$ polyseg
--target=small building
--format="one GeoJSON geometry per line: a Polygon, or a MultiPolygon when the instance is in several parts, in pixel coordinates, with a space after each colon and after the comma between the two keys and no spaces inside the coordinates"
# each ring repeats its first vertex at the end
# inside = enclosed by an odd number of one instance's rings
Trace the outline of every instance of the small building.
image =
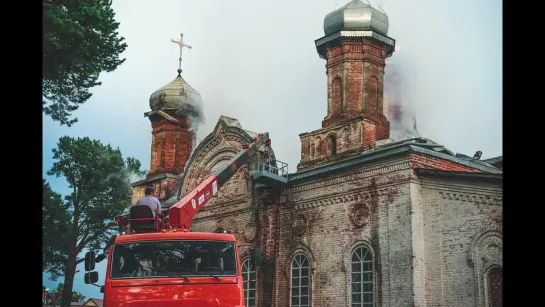
{"type": "Polygon", "coordinates": [[[72,307],[73,306],[86,306],[99,307],[103,307],[103,299],[91,298],[84,302],[73,302],[69,305],[72,307]]]}

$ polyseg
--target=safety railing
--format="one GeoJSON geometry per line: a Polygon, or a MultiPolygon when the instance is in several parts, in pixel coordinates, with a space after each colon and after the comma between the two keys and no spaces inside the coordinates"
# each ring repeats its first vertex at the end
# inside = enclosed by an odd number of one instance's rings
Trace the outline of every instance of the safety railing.
{"type": "Polygon", "coordinates": [[[288,164],[278,160],[276,160],[274,164],[269,162],[258,162],[257,165],[256,171],[268,172],[282,177],[288,178],[288,164]]]}
{"type": "Polygon", "coordinates": [[[129,213],[129,215],[125,215],[119,216],[115,218],[115,224],[124,227],[129,226],[133,230],[139,231],[141,226],[139,222],[149,222],[154,221],[152,228],[147,225],[144,226],[144,230],[158,232],[163,228],[164,222],[163,218],[159,216],[147,218],[131,218],[129,213]]]}

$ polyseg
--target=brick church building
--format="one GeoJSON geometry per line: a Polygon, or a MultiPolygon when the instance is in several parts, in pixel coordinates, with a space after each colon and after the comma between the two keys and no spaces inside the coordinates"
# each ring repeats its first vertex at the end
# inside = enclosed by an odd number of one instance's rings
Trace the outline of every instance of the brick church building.
{"type": "MultiPolygon", "coordinates": [[[[222,187],[217,197],[199,212],[192,225],[192,231],[213,231],[220,227],[231,229],[238,240],[245,284],[246,306],[479,306],[502,306],[502,157],[481,161],[479,152],[473,157],[453,153],[443,146],[423,137],[390,138],[391,126],[383,98],[386,60],[395,50],[395,40],[387,36],[388,20],[387,15],[359,0],[354,0],[324,17],[324,36],[315,41],[318,54],[327,64],[328,107],[320,129],[301,133],[301,159],[296,171],[285,176],[275,184],[264,184],[256,180],[255,162],[244,167],[222,187]],[[248,252],[253,245],[262,248],[267,260],[257,273],[250,270],[248,252]]],[[[165,210],[240,151],[243,143],[250,143],[258,134],[245,129],[237,119],[225,116],[220,117],[215,127],[204,140],[196,144],[188,106],[200,104],[200,94],[183,79],[179,70],[178,78],[151,95],[148,116],[152,126],[151,165],[145,180],[133,184],[133,203],[142,196],[145,185],[153,184],[165,210]]],[[[272,159],[279,168],[283,164],[272,154],[272,159]]]]}

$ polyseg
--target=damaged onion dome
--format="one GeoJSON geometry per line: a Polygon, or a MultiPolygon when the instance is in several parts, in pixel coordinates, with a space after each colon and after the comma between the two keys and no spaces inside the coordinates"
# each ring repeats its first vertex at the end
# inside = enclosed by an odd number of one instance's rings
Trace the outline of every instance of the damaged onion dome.
{"type": "Polygon", "coordinates": [[[193,118],[202,118],[202,99],[200,93],[193,88],[179,75],[171,82],[153,93],[150,97],[150,107],[152,111],[156,111],[160,110],[167,111],[172,111],[177,115],[184,115],[193,118]]]}
{"type": "Polygon", "coordinates": [[[387,15],[386,15],[360,0],[353,0],[344,6],[326,15],[324,22],[324,31],[326,36],[341,31],[373,31],[383,35],[387,35],[389,24],[387,15]]]}

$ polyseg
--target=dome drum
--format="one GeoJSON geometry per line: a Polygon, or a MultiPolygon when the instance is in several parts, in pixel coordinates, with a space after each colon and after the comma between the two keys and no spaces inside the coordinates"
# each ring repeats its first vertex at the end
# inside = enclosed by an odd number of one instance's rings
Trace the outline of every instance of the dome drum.
{"type": "Polygon", "coordinates": [[[338,45],[340,40],[347,39],[353,41],[355,39],[366,40],[371,40],[386,46],[386,57],[391,57],[395,49],[395,40],[391,38],[377,33],[372,31],[340,31],[316,40],[315,43],[317,51],[320,57],[321,58],[325,59],[327,51],[327,46],[333,45],[338,45]]]}

